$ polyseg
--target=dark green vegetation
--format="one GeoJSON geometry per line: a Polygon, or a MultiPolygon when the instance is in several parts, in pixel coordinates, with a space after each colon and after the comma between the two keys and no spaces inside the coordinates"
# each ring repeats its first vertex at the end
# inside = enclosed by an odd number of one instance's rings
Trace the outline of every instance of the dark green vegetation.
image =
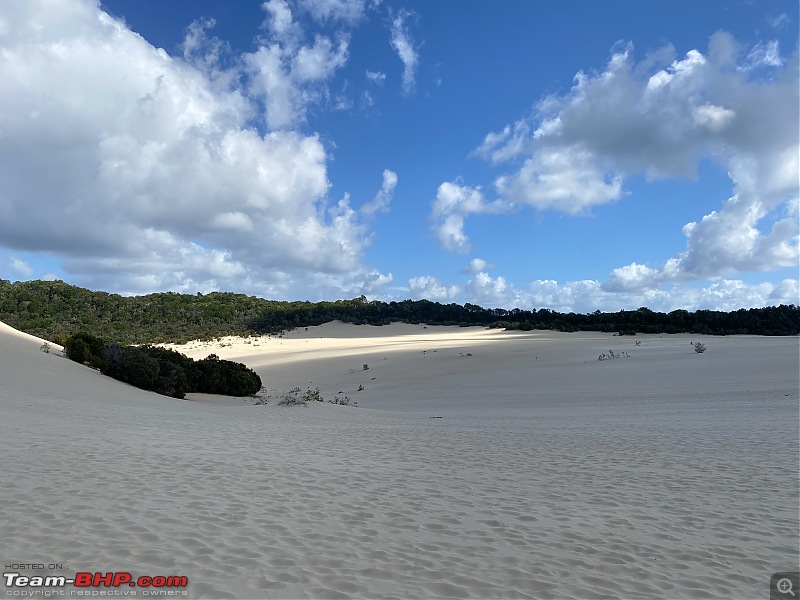
{"type": "Polygon", "coordinates": [[[98,369],[104,374],[138,387],[172,397],[183,398],[187,392],[196,392],[240,396],[253,395],[261,389],[261,378],[253,371],[242,364],[220,359],[213,354],[202,360],[196,361],[173,350],[150,346],[131,347],[107,342],[88,333],[80,333],[66,338],[64,345],[67,357],[79,363],[86,363],[98,369]]]}
{"type": "Polygon", "coordinates": [[[183,342],[193,339],[209,339],[227,335],[244,335],[270,333],[337,320],[358,324],[384,325],[396,321],[412,323],[472,325],[524,330],[541,329],[564,331],[602,331],[624,334],[647,333],[667,333],[793,335],[800,333],[800,308],[793,305],[726,312],[702,310],[691,312],[679,310],[666,314],[644,309],[611,313],[596,312],[588,314],[560,313],[546,309],[530,310],[485,309],[473,304],[442,304],[426,300],[394,302],[367,301],[365,297],[331,302],[278,302],[232,293],[186,295],[169,292],[130,297],[92,291],[55,281],[10,282],[0,279],[0,320],[20,330],[63,344],[68,336],[84,332],[123,344],[183,342]]]}

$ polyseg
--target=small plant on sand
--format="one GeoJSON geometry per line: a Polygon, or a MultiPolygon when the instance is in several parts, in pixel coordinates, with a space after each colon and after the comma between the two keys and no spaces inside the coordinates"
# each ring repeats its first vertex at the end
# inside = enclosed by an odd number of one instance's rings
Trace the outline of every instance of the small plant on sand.
{"type": "Polygon", "coordinates": [[[46,341],[40,346],[40,350],[45,353],[49,354],[51,349],[51,345],[46,341]]]}
{"type": "Polygon", "coordinates": [[[364,363],[362,369],[365,370],[369,370],[369,367],[367,363],[364,363]]]}
{"type": "Polygon", "coordinates": [[[309,388],[303,395],[304,400],[308,402],[324,402],[321,396],[319,386],[313,390],[309,388]]]}
{"type": "Polygon", "coordinates": [[[287,393],[278,401],[278,405],[285,406],[294,406],[301,405],[306,406],[308,402],[323,402],[319,388],[312,390],[310,388],[303,392],[300,387],[295,387],[287,393]]]}
{"type": "Polygon", "coordinates": [[[357,402],[351,400],[349,396],[339,397],[341,396],[336,395],[333,400],[330,400],[329,403],[337,405],[349,406],[358,407],[357,402]]]}
{"type": "Polygon", "coordinates": [[[598,360],[601,361],[623,358],[628,358],[630,357],[628,353],[624,351],[615,353],[613,350],[609,350],[608,353],[603,353],[599,355],[598,360]]]}
{"type": "Polygon", "coordinates": [[[357,387],[357,391],[363,391],[365,389],[363,385],[360,384],[358,388],[357,387]]]}
{"type": "Polygon", "coordinates": [[[641,341],[637,340],[636,342],[635,340],[635,346],[641,346],[641,341]]]}
{"type": "Polygon", "coordinates": [[[301,391],[299,387],[295,387],[287,393],[278,401],[278,405],[285,406],[296,406],[301,405],[305,406],[307,404],[301,394],[301,391]]]}
{"type": "Polygon", "coordinates": [[[693,342],[692,345],[696,353],[704,353],[707,349],[705,345],[699,342],[693,342]]]}

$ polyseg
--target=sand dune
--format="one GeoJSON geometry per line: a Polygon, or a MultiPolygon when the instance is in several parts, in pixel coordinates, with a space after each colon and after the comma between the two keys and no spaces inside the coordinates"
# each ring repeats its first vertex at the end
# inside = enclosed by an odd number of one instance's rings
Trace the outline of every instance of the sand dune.
{"type": "Polygon", "coordinates": [[[347,394],[359,408],[316,404],[305,407],[254,406],[251,399],[171,399],[134,389],[39,348],[41,341],[0,325],[0,434],[3,455],[0,528],[5,563],[63,563],[57,573],[128,571],[136,575],[187,575],[189,598],[498,597],[537,598],[764,598],[771,573],[798,566],[798,338],[667,336],[616,337],[593,333],[513,332],[404,325],[357,327],[333,323],[268,338],[231,339],[180,346],[190,356],[203,357],[212,352],[256,368],[273,398],[295,387],[319,387],[324,398],[347,394]],[[702,340],[710,350],[698,356],[689,342],[702,340]],[[630,356],[597,361],[608,349],[630,356]]]}

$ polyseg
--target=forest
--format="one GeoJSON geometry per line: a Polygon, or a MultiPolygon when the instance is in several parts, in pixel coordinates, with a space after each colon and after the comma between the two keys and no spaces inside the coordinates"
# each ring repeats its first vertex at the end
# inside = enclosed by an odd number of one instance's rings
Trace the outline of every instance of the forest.
{"type": "Polygon", "coordinates": [[[369,301],[363,296],[355,299],[319,302],[270,300],[227,292],[191,295],[169,292],[135,296],[124,296],[72,286],[61,281],[42,281],[12,282],[0,279],[0,320],[17,329],[63,345],[70,336],[85,333],[119,344],[183,343],[195,339],[212,339],[228,335],[260,335],[320,324],[336,320],[356,324],[385,325],[392,322],[421,323],[436,325],[482,326],[515,330],[600,331],[626,335],[641,333],[687,333],[721,335],[741,334],[783,336],[800,334],[800,307],[793,305],[746,309],[729,312],[702,310],[693,311],[677,310],[666,314],[645,308],[606,313],[598,311],[586,314],[562,313],[543,308],[536,310],[485,308],[472,304],[443,304],[426,300],[405,300],[398,302],[369,301]]]}

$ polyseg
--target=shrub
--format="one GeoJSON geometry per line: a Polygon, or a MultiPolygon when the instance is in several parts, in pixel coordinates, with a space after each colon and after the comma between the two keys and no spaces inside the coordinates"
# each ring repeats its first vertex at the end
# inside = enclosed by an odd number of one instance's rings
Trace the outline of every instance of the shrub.
{"type": "Polygon", "coordinates": [[[205,359],[196,362],[189,368],[189,377],[192,384],[192,391],[235,396],[244,396],[256,394],[262,387],[261,379],[256,373],[242,364],[220,359],[217,355],[211,354],[205,359]]]}
{"type": "Polygon", "coordinates": [[[309,388],[303,395],[303,399],[307,402],[324,402],[321,396],[319,386],[313,390],[309,388]]]}
{"type": "Polygon", "coordinates": [[[699,342],[696,342],[692,344],[696,353],[704,353],[707,349],[705,345],[699,342]]]}
{"type": "Polygon", "coordinates": [[[189,392],[197,392],[241,396],[253,395],[262,388],[261,378],[253,371],[242,364],[219,359],[216,355],[211,355],[205,359],[197,362],[177,351],[154,346],[128,347],[114,343],[106,344],[100,339],[87,334],[78,334],[65,340],[65,354],[75,362],[87,363],[98,368],[106,375],[143,389],[182,399],[189,392]]]}
{"type": "Polygon", "coordinates": [[[367,363],[364,363],[362,367],[363,370],[369,370],[369,367],[367,363]]]}
{"type": "Polygon", "coordinates": [[[66,339],[64,346],[65,355],[70,359],[81,364],[87,363],[94,367],[99,367],[101,363],[101,353],[106,344],[104,340],[88,333],[78,333],[66,339]]]}
{"type": "Polygon", "coordinates": [[[46,341],[40,346],[40,350],[45,353],[50,353],[51,348],[50,344],[46,341]]]}
{"type": "Polygon", "coordinates": [[[349,396],[340,397],[336,395],[333,400],[329,401],[329,403],[337,405],[350,406],[356,407],[358,406],[357,402],[351,400],[349,396]]]}
{"type": "Polygon", "coordinates": [[[295,387],[286,394],[278,401],[278,405],[287,406],[292,406],[301,405],[306,406],[307,402],[301,394],[301,391],[299,387],[295,387]]]}
{"type": "Polygon", "coordinates": [[[119,379],[137,387],[148,390],[155,390],[155,384],[160,372],[160,366],[158,360],[150,356],[144,348],[131,347],[126,349],[123,353],[123,361],[121,371],[114,371],[123,375],[119,379]]]}
{"type": "Polygon", "coordinates": [[[622,357],[626,358],[630,357],[628,353],[624,351],[615,353],[613,350],[609,350],[607,354],[605,353],[600,354],[598,358],[599,361],[603,361],[608,360],[622,358],[622,357]]]}

